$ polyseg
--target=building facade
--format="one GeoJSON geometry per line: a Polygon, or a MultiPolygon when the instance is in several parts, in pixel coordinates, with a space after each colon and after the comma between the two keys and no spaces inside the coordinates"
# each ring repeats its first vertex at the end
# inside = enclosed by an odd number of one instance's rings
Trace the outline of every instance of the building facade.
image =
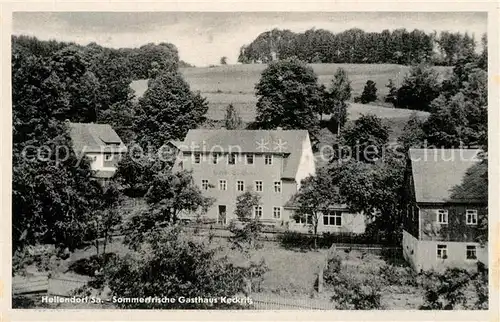
{"type": "MultiPolygon", "coordinates": [[[[223,130],[190,130],[183,142],[171,142],[178,150],[178,155],[173,169],[191,170],[195,182],[206,196],[215,198],[215,203],[208,211],[205,216],[222,225],[226,225],[236,218],[235,212],[237,196],[249,190],[259,193],[261,197],[261,204],[254,209],[254,214],[264,222],[285,229],[308,232],[311,226],[306,222],[295,218],[293,207],[286,206],[298,190],[302,179],[315,174],[315,162],[308,131],[304,130],[223,130]]],[[[353,226],[357,232],[365,229],[358,226],[364,225],[363,219],[350,214],[342,207],[336,211],[325,215],[325,219],[320,221],[318,231],[332,231],[336,232],[351,231],[353,226]]]]}
{"type": "Polygon", "coordinates": [[[479,243],[480,234],[485,233],[481,229],[482,222],[487,216],[487,201],[484,190],[473,179],[480,168],[479,150],[451,149],[446,150],[422,149],[410,149],[405,181],[406,185],[405,197],[407,210],[403,219],[403,253],[405,258],[417,271],[424,270],[442,270],[448,267],[460,267],[468,269],[475,269],[478,261],[488,264],[488,251],[485,243],[479,243]]]}
{"type": "Polygon", "coordinates": [[[68,122],[73,149],[78,157],[86,157],[89,161],[92,172],[95,179],[104,185],[116,172],[118,163],[127,151],[127,148],[117,134],[109,124],[79,123],[74,123],[68,122]]]}

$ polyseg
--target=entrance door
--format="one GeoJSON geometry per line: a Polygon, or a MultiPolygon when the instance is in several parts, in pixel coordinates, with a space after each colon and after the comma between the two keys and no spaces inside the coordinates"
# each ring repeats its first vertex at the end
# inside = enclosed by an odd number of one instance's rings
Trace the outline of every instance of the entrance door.
{"type": "Polygon", "coordinates": [[[219,205],[218,208],[218,219],[217,223],[222,225],[226,225],[226,205],[219,205]]]}

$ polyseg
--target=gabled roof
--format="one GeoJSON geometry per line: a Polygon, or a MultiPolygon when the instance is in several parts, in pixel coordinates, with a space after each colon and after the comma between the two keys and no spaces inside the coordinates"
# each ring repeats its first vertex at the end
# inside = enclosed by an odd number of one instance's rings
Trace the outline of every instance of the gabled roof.
{"type": "Polygon", "coordinates": [[[295,178],[302,153],[303,143],[309,139],[308,130],[229,130],[223,129],[215,130],[195,129],[188,132],[183,142],[179,145],[180,151],[219,152],[226,153],[230,152],[241,153],[270,153],[283,155],[285,159],[282,178],[295,178]]]}
{"type": "Polygon", "coordinates": [[[68,122],[69,128],[74,150],[78,154],[84,152],[126,152],[127,149],[118,135],[109,124],[79,123],[74,123],[68,122]]]}
{"type": "Polygon", "coordinates": [[[478,155],[481,150],[475,149],[410,149],[409,154],[411,165],[416,202],[423,203],[444,203],[448,202],[459,203],[465,203],[486,202],[483,195],[478,191],[471,191],[467,194],[457,194],[457,189],[461,187],[470,169],[480,163],[480,159],[478,155]]]}

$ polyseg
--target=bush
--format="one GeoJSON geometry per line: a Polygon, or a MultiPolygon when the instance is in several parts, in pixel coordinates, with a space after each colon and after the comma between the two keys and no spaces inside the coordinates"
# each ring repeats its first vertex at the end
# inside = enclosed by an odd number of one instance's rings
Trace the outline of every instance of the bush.
{"type": "Polygon", "coordinates": [[[98,256],[97,255],[93,255],[87,258],[83,258],[76,261],[69,266],[69,270],[81,275],[84,275],[92,277],[96,276],[96,272],[99,272],[104,266],[104,264],[116,257],[116,253],[105,253],[98,256]]]}
{"type": "Polygon", "coordinates": [[[258,249],[262,248],[262,243],[259,242],[259,238],[261,234],[262,228],[262,224],[257,220],[253,220],[239,224],[234,221],[230,222],[229,230],[234,235],[230,237],[229,240],[232,244],[232,249],[237,249],[246,253],[253,249],[257,250],[258,249]]]}
{"type": "Polygon", "coordinates": [[[412,268],[408,266],[400,267],[387,264],[380,268],[379,276],[384,280],[387,285],[403,286],[407,286],[416,287],[417,285],[417,275],[412,268]]]}
{"type": "Polygon", "coordinates": [[[284,248],[298,248],[305,249],[303,248],[309,249],[313,248],[314,244],[314,239],[309,235],[298,232],[292,231],[286,231],[283,233],[278,235],[278,240],[284,248]]]}
{"type": "Polygon", "coordinates": [[[339,254],[335,253],[328,259],[328,262],[327,267],[325,270],[323,274],[323,278],[325,283],[330,285],[334,283],[335,281],[336,275],[341,271],[342,263],[342,259],[339,254]]]}
{"type": "MultiPolygon", "coordinates": [[[[373,244],[392,245],[392,242],[387,239],[382,239],[375,234],[366,234],[344,233],[336,233],[324,232],[318,236],[317,243],[318,248],[330,248],[334,243],[351,244],[360,244],[364,245],[369,244],[373,244]]],[[[314,236],[300,232],[290,231],[286,231],[278,235],[278,240],[284,248],[290,248],[310,249],[314,247],[314,236]]]]}
{"type": "Polygon", "coordinates": [[[471,275],[466,270],[457,268],[447,268],[444,273],[438,273],[434,271],[423,272],[420,276],[420,283],[423,287],[425,291],[425,303],[419,308],[423,310],[452,310],[458,305],[465,306],[467,301],[465,294],[465,291],[471,280],[471,275]]]}
{"type": "Polygon", "coordinates": [[[325,283],[333,288],[332,302],[333,300],[337,309],[379,309],[381,306],[381,291],[382,286],[380,278],[372,274],[366,275],[359,272],[353,272],[350,268],[342,266],[342,256],[338,253],[333,253],[328,260],[328,265],[324,272],[323,278],[325,283]]]}
{"type": "Polygon", "coordinates": [[[474,277],[473,283],[477,298],[473,306],[473,309],[480,310],[488,310],[488,302],[489,298],[488,289],[488,268],[482,262],[478,262],[477,265],[478,273],[474,277]]]}
{"type": "Polygon", "coordinates": [[[381,308],[381,282],[376,278],[363,279],[358,275],[344,271],[340,271],[339,273],[334,275],[330,281],[329,279],[329,284],[333,286],[333,292],[332,299],[335,303],[336,309],[364,310],[381,308]]]}

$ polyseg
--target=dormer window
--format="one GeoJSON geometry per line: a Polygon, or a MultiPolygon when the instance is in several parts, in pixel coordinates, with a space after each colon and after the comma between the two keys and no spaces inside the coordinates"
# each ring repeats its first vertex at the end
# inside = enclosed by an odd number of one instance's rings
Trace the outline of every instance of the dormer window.
{"type": "Polygon", "coordinates": [[[254,154],[246,154],[246,164],[250,165],[253,164],[254,164],[254,154]]]}
{"type": "Polygon", "coordinates": [[[266,165],[272,165],[273,161],[273,157],[272,154],[266,154],[264,158],[265,164],[266,165]]]}
{"type": "Polygon", "coordinates": [[[236,160],[237,156],[236,153],[229,153],[228,156],[228,164],[232,165],[236,164],[236,160]]]}
{"type": "Polygon", "coordinates": [[[192,161],[196,164],[199,164],[201,161],[201,154],[199,153],[194,153],[193,156],[194,161],[192,161]]]}
{"type": "Polygon", "coordinates": [[[215,153],[213,154],[212,155],[212,163],[214,164],[218,164],[219,157],[219,153],[215,153]]]}

